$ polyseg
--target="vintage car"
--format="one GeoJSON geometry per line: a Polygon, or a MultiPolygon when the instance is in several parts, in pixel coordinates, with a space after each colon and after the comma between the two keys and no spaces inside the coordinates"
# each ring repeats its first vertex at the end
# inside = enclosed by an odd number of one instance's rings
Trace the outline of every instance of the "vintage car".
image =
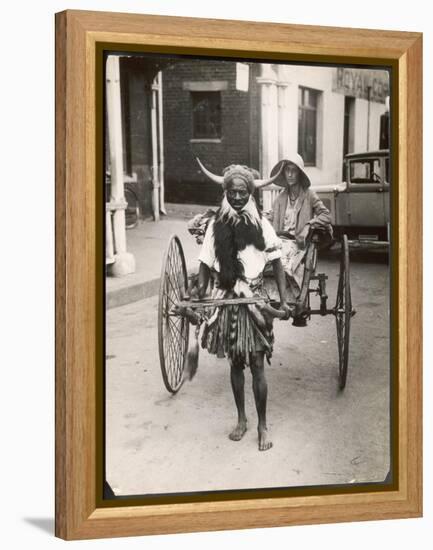
{"type": "Polygon", "coordinates": [[[335,240],[339,239],[342,234],[346,233],[351,241],[355,241],[359,243],[389,243],[390,211],[390,174],[389,149],[347,154],[344,160],[345,181],[334,185],[315,186],[314,189],[331,213],[335,240]]]}

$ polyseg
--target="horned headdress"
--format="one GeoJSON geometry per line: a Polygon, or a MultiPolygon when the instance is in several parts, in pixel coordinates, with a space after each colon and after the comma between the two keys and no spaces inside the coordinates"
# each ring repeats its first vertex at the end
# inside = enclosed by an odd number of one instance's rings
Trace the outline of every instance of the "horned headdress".
{"type": "Polygon", "coordinates": [[[282,170],[282,166],[278,173],[271,177],[266,179],[258,179],[254,176],[258,173],[246,166],[233,164],[224,169],[222,176],[214,174],[204,167],[204,166],[197,156],[196,159],[202,171],[210,180],[223,186],[224,191],[229,183],[235,176],[245,181],[251,194],[256,190],[270,184],[278,178],[282,170]]]}

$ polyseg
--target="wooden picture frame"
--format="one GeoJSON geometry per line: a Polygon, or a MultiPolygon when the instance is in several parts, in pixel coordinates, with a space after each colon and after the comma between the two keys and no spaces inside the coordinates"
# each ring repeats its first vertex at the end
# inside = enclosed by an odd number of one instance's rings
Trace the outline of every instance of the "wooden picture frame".
{"type": "Polygon", "coordinates": [[[422,515],[422,305],[422,35],[417,33],[289,25],[81,11],[66,11],[56,15],[56,536],[66,539],[77,539],[352,521],[418,517],[422,515]],[[102,451],[98,425],[102,420],[103,408],[97,373],[103,359],[103,287],[101,282],[103,259],[103,222],[97,205],[102,196],[101,169],[96,163],[102,120],[102,105],[98,104],[97,82],[104,48],[117,48],[164,53],[192,53],[200,55],[359,64],[392,67],[394,92],[393,112],[394,173],[397,177],[393,239],[394,267],[392,296],[398,319],[393,346],[398,382],[395,396],[397,461],[395,478],[391,486],[383,490],[343,491],[337,494],[319,490],[314,494],[305,495],[301,493],[273,498],[258,495],[253,498],[204,499],[140,504],[115,502],[108,506],[102,502],[101,462],[102,451]]]}

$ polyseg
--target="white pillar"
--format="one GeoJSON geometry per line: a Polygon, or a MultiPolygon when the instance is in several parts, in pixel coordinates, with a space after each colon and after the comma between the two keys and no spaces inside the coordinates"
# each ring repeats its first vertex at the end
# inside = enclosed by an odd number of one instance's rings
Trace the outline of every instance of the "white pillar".
{"type": "Polygon", "coordinates": [[[157,109],[158,88],[157,77],[155,77],[151,87],[151,131],[152,153],[152,179],[153,193],[152,198],[153,216],[155,221],[159,221],[160,210],[159,199],[159,193],[160,185],[159,174],[158,151],[158,132],[157,109]]]}
{"type": "Polygon", "coordinates": [[[287,159],[290,153],[292,136],[290,132],[289,123],[290,125],[289,102],[289,78],[287,72],[287,67],[284,65],[278,65],[278,80],[277,84],[278,90],[278,160],[287,159]]]}
{"type": "Polygon", "coordinates": [[[121,108],[120,81],[119,57],[111,55],[107,57],[106,75],[107,109],[111,178],[110,201],[114,207],[113,220],[113,227],[115,254],[115,261],[111,268],[113,276],[121,276],[135,272],[135,260],[133,255],[127,252],[126,245],[126,235],[125,214],[126,202],[124,196],[124,184],[122,131],[121,108]]]}
{"type": "MultiPolygon", "coordinates": [[[[279,160],[278,141],[279,124],[277,78],[276,72],[273,65],[267,64],[261,64],[261,76],[256,79],[261,88],[261,104],[260,169],[262,177],[265,178],[269,176],[272,169],[279,160]]],[[[262,194],[263,211],[271,210],[273,199],[273,185],[263,189],[262,194]]]]}
{"type": "Polygon", "coordinates": [[[106,207],[106,264],[111,264],[115,261],[114,256],[114,244],[113,240],[112,219],[112,215],[111,210],[108,203],[106,207]]]}
{"type": "Polygon", "coordinates": [[[260,164],[261,174],[263,178],[268,177],[272,168],[278,161],[278,105],[277,88],[276,84],[277,80],[275,71],[272,65],[268,64],[261,64],[261,76],[256,80],[261,88],[261,160],[260,164]]]}
{"type": "Polygon", "coordinates": [[[163,103],[162,80],[162,70],[158,74],[158,127],[159,149],[159,172],[160,192],[159,196],[160,202],[160,211],[164,214],[166,214],[165,203],[164,175],[164,153],[163,130],[163,103]]]}
{"type": "Polygon", "coordinates": [[[281,72],[281,79],[289,84],[285,88],[285,95],[284,93],[286,103],[285,116],[285,125],[284,132],[286,132],[284,139],[284,144],[283,148],[284,152],[284,158],[290,158],[298,153],[298,132],[299,90],[299,69],[295,66],[287,66],[287,64],[281,72]]]}

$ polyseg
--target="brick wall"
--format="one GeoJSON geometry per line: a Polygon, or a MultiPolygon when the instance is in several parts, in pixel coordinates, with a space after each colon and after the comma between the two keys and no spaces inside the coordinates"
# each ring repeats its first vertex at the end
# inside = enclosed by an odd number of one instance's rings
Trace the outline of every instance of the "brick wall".
{"type": "Polygon", "coordinates": [[[164,143],[166,200],[170,202],[191,202],[203,204],[215,204],[221,199],[221,190],[219,186],[211,182],[201,173],[195,160],[196,155],[213,172],[221,174],[224,167],[232,163],[246,164],[258,167],[258,151],[255,150],[253,136],[257,141],[257,109],[252,113],[250,104],[257,92],[253,87],[252,93],[235,90],[236,78],[236,63],[227,61],[203,60],[195,60],[179,61],[174,65],[163,70],[164,143]],[[221,139],[220,143],[190,142],[193,137],[191,91],[183,89],[183,82],[205,82],[216,81],[225,81],[229,84],[227,90],[221,90],[221,139]]]}
{"type": "Polygon", "coordinates": [[[120,62],[124,151],[124,168],[126,173],[137,173],[137,182],[134,187],[139,203],[142,217],[146,218],[152,216],[152,179],[151,175],[152,155],[150,109],[151,105],[151,84],[157,70],[151,60],[138,56],[127,58],[121,58],[120,62]]]}

